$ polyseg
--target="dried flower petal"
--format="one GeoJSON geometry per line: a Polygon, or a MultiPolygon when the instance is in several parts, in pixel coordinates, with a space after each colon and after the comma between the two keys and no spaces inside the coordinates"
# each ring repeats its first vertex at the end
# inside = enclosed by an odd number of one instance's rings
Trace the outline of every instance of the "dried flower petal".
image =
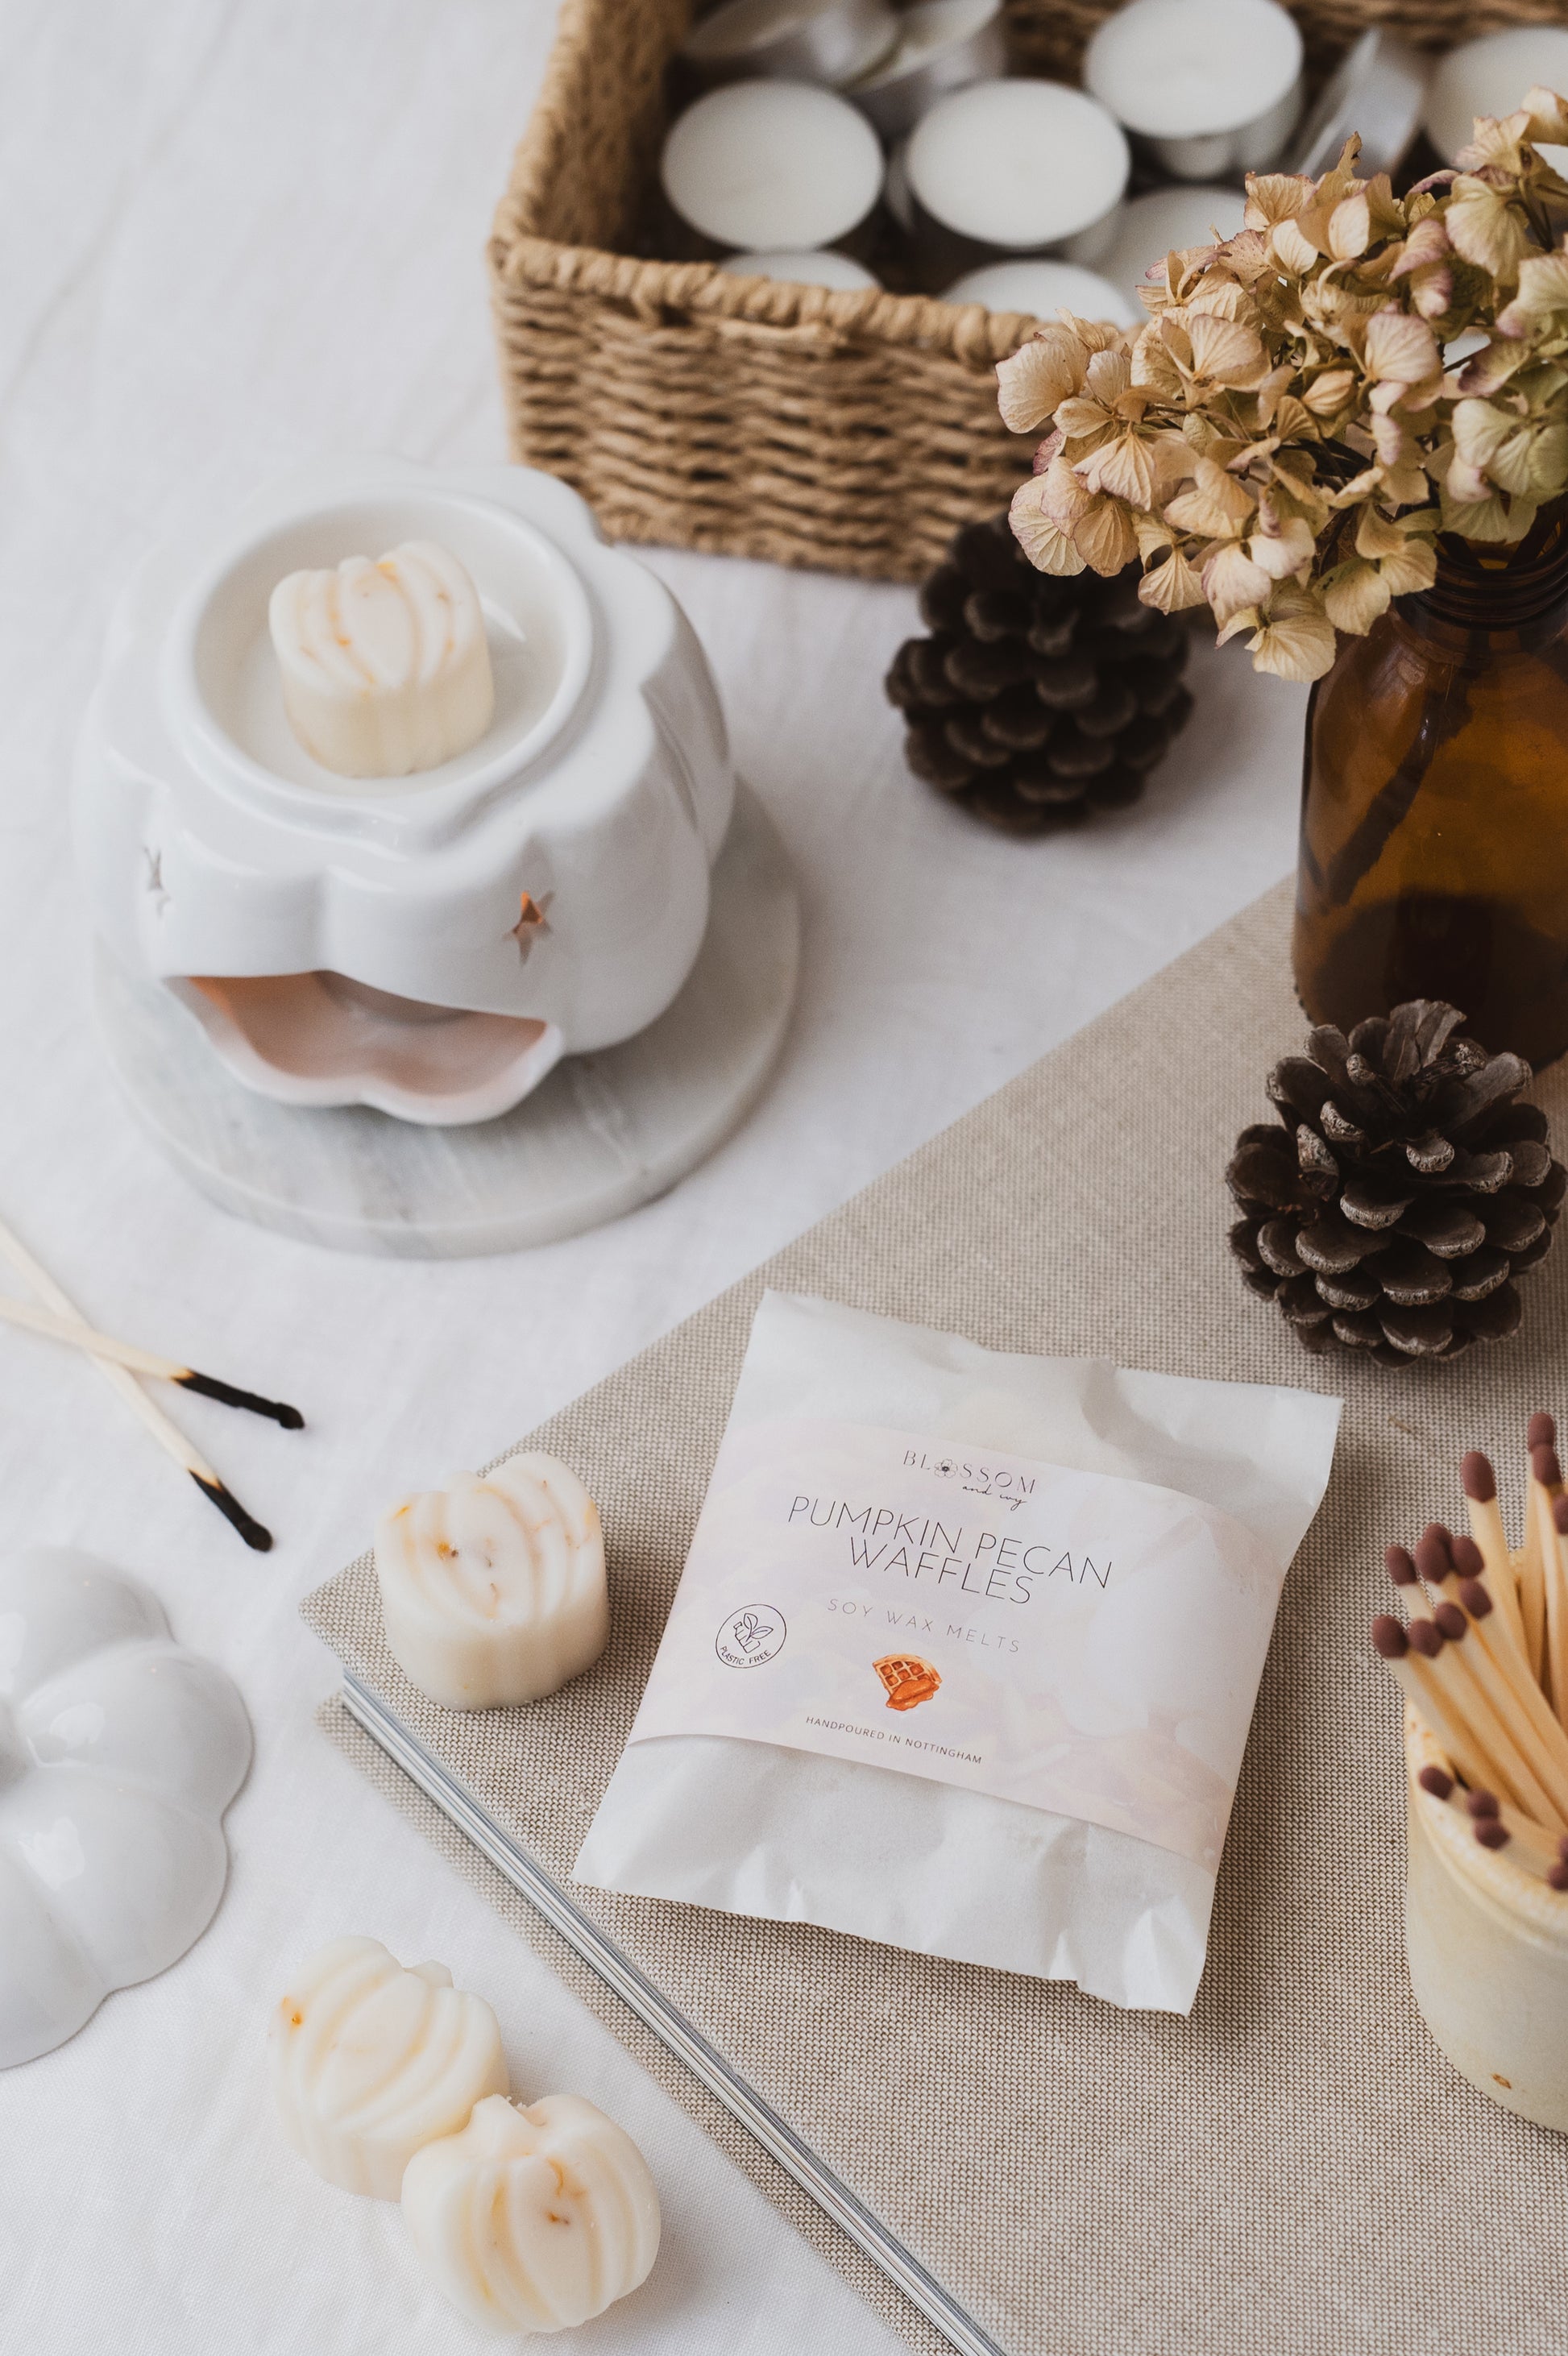
{"type": "Polygon", "coordinates": [[[1077,335],[1061,326],[1047,326],[1037,330],[1035,337],[997,366],[999,405],[1004,423],[1014,432],[1031,432],[1050,419],[1060,402],[1080,390],[1090,357],[1077,335]]]}
{"type": "Polygon", "coordinates": [[[1455,183],[1454,196],[1445,214],[1445,224],[1455,251],[1497,279],[1512,284],[1528,244],[1525,220],[1510,203],[1507,193],[1473,176],[1462,175],[1455,183]]]}
{"type": "Polygon", "coordinates": [[[1085,561],[1068,536],[1041,506],[1041,491],[1047,477],[1033,477],[1015,493],[1009,510],[1012,530],[1031,564],[1040,571],[1061,576],[1077,575],[1086,569],[1085,561]]]}
{"type": "Polygon", "coordinates": [[[1365,348],[1368,368],[1375,379],[1412,385],[1442,371],[1441,357],[1431,327],[1425,321],[1407,315],[1391,305],[1375,314],[1367,325],[1365,348]]]}
{"type": "Polygon", "coordinates": [[[1251,518],[1257,506],[1250,493],[1210,457],[1199,456],[1196,462],[1192,485],[1165,503],[1165,520],[1208,538],[1234,537],[1251,518]]]}
{"type": "Polygon", "coordinates": [[[1208,560],[1201,572],[1202,588],[1218,622],[1222,626],[1237,615],[1260,604],[1273,585],[1271,574],[1251,560],[1245,544],[1236,541],[1220,546],[1208,560]]]}
{"type": "Polygon", "coordinates": [[[1298,683],[1305,683],[1324,675],[1332,666],[1337,652],[1335,630],[1317,597],[1309,591],[1286,584],[1275,590],[1262,624],[1249,644],[1256,669],[1298,683]]]}
{"type": "Polygon", "coordinates": [[[1363,637],[1391,604],[1391,592],[1376,564],[1357,558],[1333,570],[1324,584],[1324,605],[1328,618],[1337,629],[1363,637]]]}
{"type": "Polygon", "coordinates": [[[1203,605],[1206,601],[1202,581],[1197,572],[1180,551],[1173,548],[1165,561],[1144,572],[1138,591],[1140,601],[1167,615],[1203,605]]]}

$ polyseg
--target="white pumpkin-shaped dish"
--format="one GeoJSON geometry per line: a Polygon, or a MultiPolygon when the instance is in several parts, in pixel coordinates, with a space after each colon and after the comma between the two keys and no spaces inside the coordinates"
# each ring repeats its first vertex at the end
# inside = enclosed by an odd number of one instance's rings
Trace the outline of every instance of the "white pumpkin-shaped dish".
{"type": "Polygon", "coordinates": [[[220,1818],[249,1767],[252,1733],[238,1690],[220,1668],[176,1645],[159,1601],[138,1582],[82,1552],[39,1547],[0,1567],[0,2067],[23,2062],[52,2049],[81,2028],[109,1992],[159,1974],[185,1953],[212,1918],[225,1884],[228,1858],[220,1818]]]}
{"type": "Polygon", "coordinates": [[[585,2322],[639,2286],[651,2269],[659,2247],[660,2219],[657,2192],[645,2161],[630,2137],[595,2105],[576,2096],[552,2094],[523,2110],[498,2097],[480,2102],[462,2132],[426,2145],[411,2161],[403,2181],[403,2211],[422,2260],[434,2284],[472,2321],[499,2332],[550,2332],[585,2322]]]}
{"type": "Polygon", "coordinates": [[[430,1962],[407,1970],[374,1938],[350,1935],[330,1943],[302,1965],[274,2008],[269,2027],[271,2080],[278,2115],[287,2140],[326,2179],[350,2191],[396,2201],[408,2161],[422,2146],[461,2126],[482,2096],[506,2094],[510,2080],[495,2015],[483,1998],[454,1989],[447,1967],[430,1962]]]}
{"type": "Polygon", "coordinates": [[[417,1495],[384,1514],[375,1534],[375,1560],[389,1647],[412,1683],[449,1709],[533,1702],[590,1666],[608,1639],[608,1609],[603,1538],[596,1506],[575,1473],[548,1454],[524,1452],[508,1458],[485,1475],[457,1474],[442,1488],[417,1495]]]}

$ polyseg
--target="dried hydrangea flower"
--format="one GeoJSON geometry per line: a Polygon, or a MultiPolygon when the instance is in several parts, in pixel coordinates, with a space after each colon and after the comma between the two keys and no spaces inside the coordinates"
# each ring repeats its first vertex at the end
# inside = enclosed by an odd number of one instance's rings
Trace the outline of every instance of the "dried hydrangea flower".
{"type": "Polygon", "coordinates": [[[1112,573],[1141,558],[1143,600],[1167,614],[1207,604],[1223,640],[1244,633],[1256,668],[1298,681],[1319,678],[1334,661],[1337,634],[1365,635],[1395,598],[1431,587],[1438,533],[1515,544],[1568,482],[1568,185],[1541,158],[1536,143],[1568,144],[1568,102],[1537,88],[1509,118],[1481,118],[1457,164],[1396,198],[1386,174],[1359,179],[1356,139],[1320,179],[1283,173],[1250,176],[1244,228],[1230,240],[1170,254],[1148,273],[1146,326],[1133,331],[1062,314],[998,367],[1000,409],[1014,432],[1049,430],[1012,506],[1013,529],[1032,563],[1049,573],[1112,573]],[[1444,348],[1479,333],[1486,344],[1466,361],[1445,367],[1444,348]]]}

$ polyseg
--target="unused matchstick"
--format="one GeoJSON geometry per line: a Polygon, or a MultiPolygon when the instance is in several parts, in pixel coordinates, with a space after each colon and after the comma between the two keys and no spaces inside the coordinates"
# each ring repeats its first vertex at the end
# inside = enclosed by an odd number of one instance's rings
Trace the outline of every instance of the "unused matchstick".
{"type": "Polygon", "coordinates": [[[1532,1739],[1531,1755],[1538,1772],[1559,1808],[1568,1819],[1568,1736],[1508,1636],[1493,1643],[1489,1633],[1501,1618],[1494,1612],[1488,1591],[1479,1580],[1461,1577],[1455,1586],[1456,1601],[1475,1624],[1481,1645],[1487,1648],[1507,1687],[1520,1727],[1528,1727],[1532,1739]]]}
{"type": "Polygon", "coordinates": [[[1532,1451],[1530,1495],[1541,1519],[1544,1620],[1542,1681],[1555,1708],[1561,1712],[1568,1697],[1568,1564],[1564,1560],[1557,1517],[1558,1508],[1565,1503],[1561,1469],[1554,1447],[1541,1445],[1532,1451]]]}
{"type": "Polygon", "coordinates": [[[1520,1610],[1517,1581],[1507,1542],[1494,1471],[1488,1459],[1479,1451],[1470,1451],[1463,1457],[1461,1474],[1472,1538],[1482,1555],[1493,1601],[1518,1639],[1521,1654],[1527,1654],[1526,1635],[1520,1610]]]}
{"type": "Polygon", "coordinates": [[[1473,1789],[1487,1785],[1489,1780],[1467,1726],[1458,1719],[1424,1673],[1426,1663],[1412,1655],[1411,1640],[1402,1622],[1391,1613],[1375,1617],[1370,1631],[1372,1642],[1407,1702],[1448,1758],[1451,1764],[1473,1789]]]}
{"type": "MultiPolygon", "coordinates": [[[[1547,1794],[1475,1673],[1474,1657],[1460,1659],[1460,1639],[1454,1639],[1433,1620],[1417,1618],[1406,1631],[1412,1650],[1423,1660],[1432,1685],[1471,1733],[1475,1754],[1483,1764],[1479,1777],[1465,1776],[1473,1788],[1498,1786],[1521,1811],[1554,1831],[1565,1828],[1547,1794]]],[[[1455,1613],[1462,1631],[1466,1625],[1463,1613],[1455,1613]]]]}
{"type": "Polygon", "coordinates": [[[168,1381],[231,1407],[268,1418],[288,1430],[303,1429],[304,1418],[295,1407],[274,1401],[130,1344],[102,1334],[48,1309],[0,1295],[0,1321],[81,1349],[99,1360],[110,1361],[138,1374],[168,1381]]]}
{"type": "MultiPolygon", "coordinates": [[[[186,1472],[254,1551],[268,1551],[274,1543],[271,1533],[250,1515],[213,1469],[147,1396],[134,1375],[124,1366],[97,1356],[93,1363],[163,1448],[186,1472]]],[[[62,1290],[5,1226],[0,1222],[0,1252],[39,1298],[61,1318],[83,1327],[86,1322],[62,1290]]]]}

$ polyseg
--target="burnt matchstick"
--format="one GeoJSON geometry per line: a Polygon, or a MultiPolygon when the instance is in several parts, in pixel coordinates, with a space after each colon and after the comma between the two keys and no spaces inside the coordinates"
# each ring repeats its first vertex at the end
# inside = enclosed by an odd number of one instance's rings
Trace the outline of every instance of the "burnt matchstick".
{"type": "Polygon", "coordinates": [[[270,1419],[286,1430],[302,1430],[305,1419],[295,1407],[267,1398],[133,1344],[102,1334],[48,1309],[0,1295],[0,1321],[78,1348],[99,1360],[111,1362],[140,1375],[168,1381],[231,1407],[270,1419]]]}
{"type": "MultiPolygon", "coordinates": [[[[271,1533],[245,1510],[225,1483],[146,1394],[130,1369],[96,1355],[92,1363],[166,1452],[178,1463],[253,1550],[267,1552],[274,1543],[271,1533]]],[[[66,1322],[84,1327],[86,1322],[62,1290],[6,1226],[0,1222],[0,1251],[39,1299],[66,1322]]]]}

